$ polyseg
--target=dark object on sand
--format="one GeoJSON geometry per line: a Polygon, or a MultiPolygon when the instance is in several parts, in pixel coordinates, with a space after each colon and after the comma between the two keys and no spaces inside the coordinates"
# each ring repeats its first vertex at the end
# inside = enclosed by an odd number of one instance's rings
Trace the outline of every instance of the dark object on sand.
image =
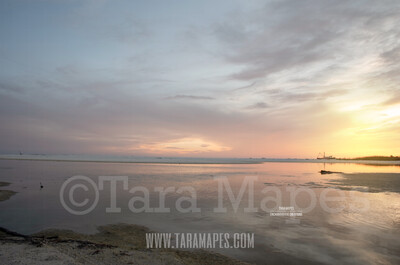
{"type": "Polygon", "coordinates": [[[40,189],[44,188],[43,187],[42,183],[40,181],[40,189]]]}
{"type": "Polygon", "coordinates": [[[337,172],[331,171],[321,170],[320,173],[323,174],[327,174],[340,173],[344,173],[342,172],[337,172]]]}

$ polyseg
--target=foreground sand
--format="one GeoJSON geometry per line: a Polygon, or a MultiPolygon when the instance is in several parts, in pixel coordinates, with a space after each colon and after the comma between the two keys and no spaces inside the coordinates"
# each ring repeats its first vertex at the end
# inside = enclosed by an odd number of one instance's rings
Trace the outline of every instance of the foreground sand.
{"type": "Polygon", "coordinates": [[[219,254],[202,250],[189,251],[166,249],[147,249],[145,246],[145,233],[150,231],[145,227],[133,225],[118,224],[99,227],[99,233],[92,235],[85,235],[63,230],[49,230],[29,236],[22,235],[0,228],[0,264],[155,264],[247,264],[219,254]]]}

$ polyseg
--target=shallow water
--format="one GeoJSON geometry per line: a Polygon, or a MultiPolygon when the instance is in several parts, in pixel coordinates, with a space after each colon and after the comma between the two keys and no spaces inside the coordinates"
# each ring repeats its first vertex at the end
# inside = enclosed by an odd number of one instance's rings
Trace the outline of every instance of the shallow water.
{"type": "MultiPolygon", "coordinates": [[[[29,161],[2,160],[0,164],[0,180],[13,183],[6,188],[19,192],[8,201],[0,202],[0,226],[22,233],[32,233],[48,228],[70,229],[85,233],[94,233],[99,225],[115,223],[129,223],[143,225],[160,232],[255,232],[255,249],[214,249],[219,252],[242,260],[262,264],[269,262],[291,264],[308,263],[337,264],[400,264],[400,194],[394,189],[389,189],[381,182],[390,182],[390,188],[399,184],[400,166],[383,166],[346,163],[281,163],[209,165],[205,164],[147,164],[29,161]],[[110,207],[110,183],[105,181],[104,189],[99,191],[99,200],[92,212],[82,215],[73,215],[63,207],[60,200],[60,190],[65,181],[76,175],[88,176],[97,186],[100,176],[128,176],[128,189],[124,189],[122,182],[118,182],[116,188],[116,205],[122,210],[118,213],[107,213],[105,208],[110,207]],[[129,188],[142,187],[149,191],[150,208],[159,208],[160,193],[154,191],[155,187],[171,187],[178,188],[192,186],[197,196],[197,206],[201,212],[183,213],[178,211],[176,203],[179,198],[192,194],[172,192],[165,194],[165,204],[171,211],[164,213],[133,213],[128,206],[133,196],[143,197],[143,193],[130,193],[129,188]],[[241,202],[235,212],[225,188],[219,193],[218,186],[225,176],[234,195],[238,195],[246,177],[253,177],[254,189],[245,188],[241,202]],[[293,207],[303,215],[299,217],[285,217],[269,216],[280,207],[293,207]],[[216,213],[220,196],[227,213],[216,213]],[[337,173],[322,175],[318,172],[322,169],[346,174],[337,173]],[[367,182],[360,173],[370,173],[367,182]],[[244,209],[252,205],[256,210],[248,212],[244,209]],[[40,190],[40,181],[44,187],[40,190]]],[[[93,187],[89,186],[88,191],[78,187],[74,192],[75,201],[82,202],[86,198],[93,201],[95,194],[93,187]]],[[[67,187],[63,199],[69,196],[67,187]]],[[[88,185],[83,181],[75,183],[88,185]]],[[[137,202],[134,207],[142,207],[137,202]]],[[[191,205],[184,202],[183,207],[191,205]]]]}

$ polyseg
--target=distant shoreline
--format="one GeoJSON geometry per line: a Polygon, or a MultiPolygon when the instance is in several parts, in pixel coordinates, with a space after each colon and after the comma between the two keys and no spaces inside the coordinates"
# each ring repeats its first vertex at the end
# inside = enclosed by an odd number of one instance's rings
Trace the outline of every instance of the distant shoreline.
{"type": "Polygon", "coordinates": [[[368,157],[351,158],[339,158],[339,160],[360,160],[377,161],[400,161],[400,157],[396,156],[366,156],[368,157]]]}
{"type": "Polygon", "coordinates": [[[149,159],[150,160],[132,160],[128,161],[118,160],[111,160],[79,159],[63,159],[41,158],[33,158],[3,157],[0,156],[0,160],[12,160],[35,161],[39,161],[62,162],[78,162],[101,163],[121,163],[144,164],[217,164],[215,165],[222,164],[259,164],[263,162],[261,161],[225,161],[227,162],[221,161],[214,161],[208,160],[210,161],[168,161],[168,159],[157,161],[149,159]]]}
{"type": "Polygon", "coordinates": [[[207,164],[214,165],[223,164],[250,164],[273,163],[350,163],[367,164],[390,165],[400,165],[400,158],[396,157],[377,157],[349,158],[327,159],[303,159],[289,158],[285,159],[281,158],[181,158],[159,157],[110,157],[106,158],[69,155],[0,155],[0,160],[38,161],[63,162],[76,162],[99,163],[121,163],[144,164],[183,164],[187,165],[192,164],[207,164]]]}

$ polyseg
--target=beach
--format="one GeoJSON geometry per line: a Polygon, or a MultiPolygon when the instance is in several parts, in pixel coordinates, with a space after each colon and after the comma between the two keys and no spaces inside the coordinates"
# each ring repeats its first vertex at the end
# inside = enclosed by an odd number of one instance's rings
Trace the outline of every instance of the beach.
{"type": "Polygon", "coordinates": [[[50,230],[27,236],[15,233],[4,229],[0,229],[0,260],[2,264],[115,264],[199,264],[232,264],[237,265],[246,263],[212,252],[199,250],[195,251],[189,251],[164,249],[147,249],[144,241],[145,233],[150,231],[145,226],[125,225],[124,224],[99,227],[99,233],[92,235],[85,235],[63,230],[50,230]]]}

